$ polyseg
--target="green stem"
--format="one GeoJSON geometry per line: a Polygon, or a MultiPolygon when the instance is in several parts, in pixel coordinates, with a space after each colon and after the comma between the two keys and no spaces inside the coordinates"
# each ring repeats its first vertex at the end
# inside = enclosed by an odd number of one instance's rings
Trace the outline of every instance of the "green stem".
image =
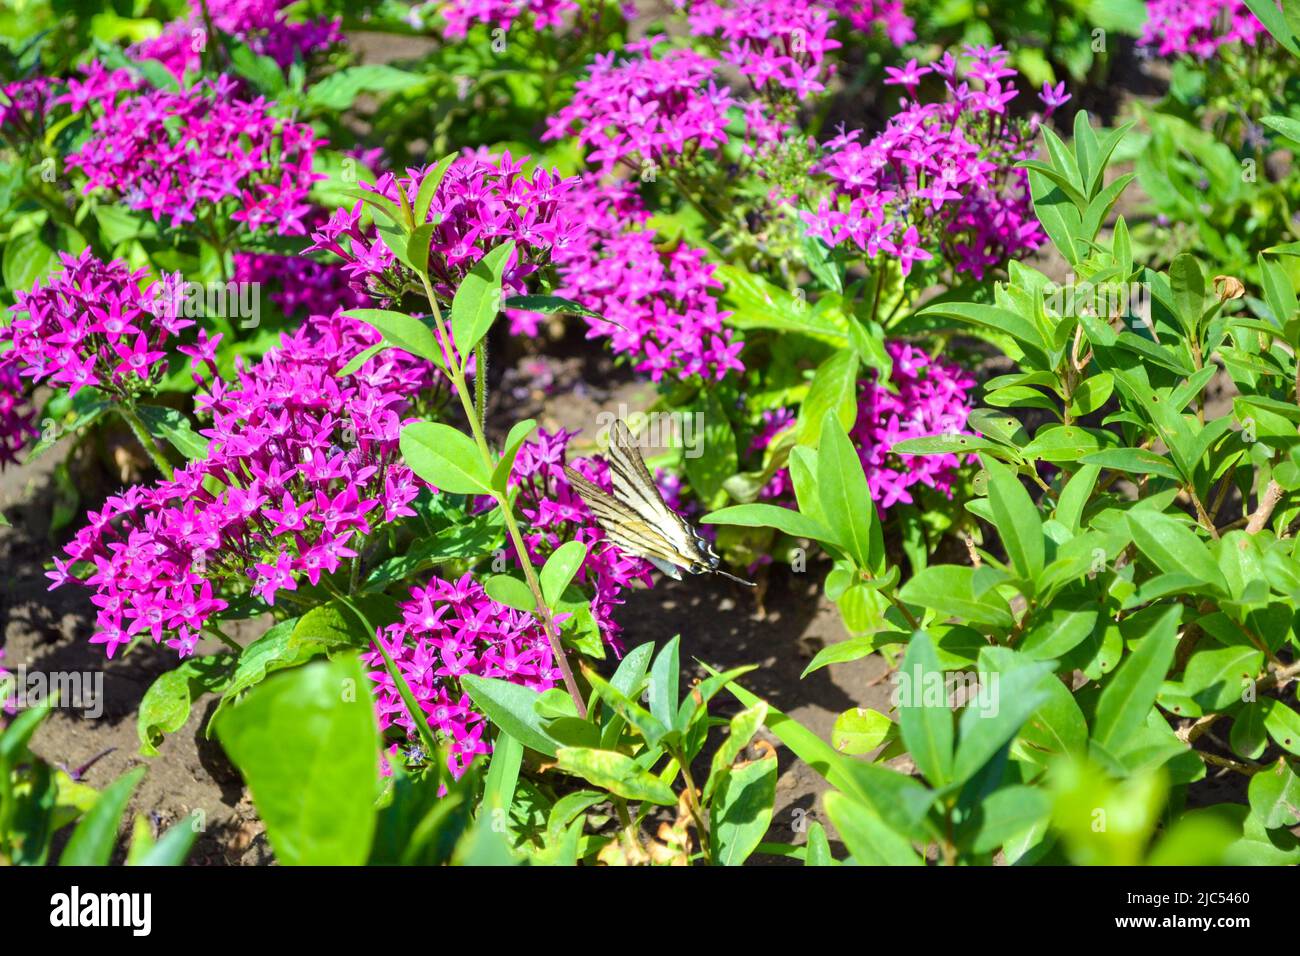
{"type": "Polygon", "coordinates": [[[439,751],[436,739],[404,676],[399,669],[368,618],[350,598],[331,586],[336,596],[360,621],[372,643],[379,651],[384,660],[386,670],[396,685],[430,759],[435,759],[439,751]]]}
{"type": "Polygon", "coordinates": [[[133,405],[122,404],[115,406],[116,410],[129,425],[136,439],[165,478],[170,481],[174,478],[174,470],[171,464],[162,453],[158,446],[139,417],[133,405]]]}
{"type": "MultiPolygon", "coordinates": [[[[502,511],[504,522],[534,598],[537,615],[579,716],[585,720],[587,714],[585,702],[579,689],[549,609],[543,597],[538,579],[508,499],[494,490],[492,494],[502,511]]],[[[496,466],[482,426],[473,404],[464,374],[465,357],[461,356],[458,361],[448,362],[447,371],[471,428],[472,436],[489,471],[496,466]]],[[[453,343],[438,305],[435,293],[426,273],[419,273],[431,307],[441,343],[453,343]]]]}

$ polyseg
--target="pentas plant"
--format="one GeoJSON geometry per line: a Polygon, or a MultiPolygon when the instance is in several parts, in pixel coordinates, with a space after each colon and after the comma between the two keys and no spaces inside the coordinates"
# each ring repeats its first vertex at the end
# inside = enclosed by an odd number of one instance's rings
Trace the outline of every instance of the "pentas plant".
{"type": "Polygon", "coordinates": [[[1258,281],[1255,251],[1289,241],[1294,235],[1293,212],[1300,188],[1286,166],[1277,162],[1278,150],[1292,148],[1300,135],[1295,119],[1295,97],[1292,82],[1300,49],[1272,0],[1249,4],[1223,1],[1211,3],[1149,3],[1149,19],[1140,42],[1142,52],[1171,58],[1171,81],[1164,101],[1150,108],[1134,107],[1135,116],[1150,128],[1151,138],[1139,156],[1135,169],[1154,215],[1133,230],[1138,249],[1158,264],[1182,250],[1199,250],[1238,276],[1258,281]],[[1268,20],[1276,36],[1270,36],[1261,20],[1268,20]]]}
{"type": "Polygon", "coordinates": [[[363,195],[350,210],[339,209],[313,234],[310,249],[331,252],[343,260],[343,268],[358,291],[382,301],[397,301],[409,289],[418,289],[418,273],[427,271],[440,302],[449,302],[457,286],[492,246],[508,239],[514,242],[504,281],[510,292],[525,292],[525,280],[548,262],[553,250],[567,246],[575,231],[571,220],[558,214],[577,181],[540,168],[525,174],[524,163],[505,152],[497,156],[481,153],[452,157],[442,163],[410,171],[405,178],[386,173],[373,184],[363,184],[363,195]],[[413,261],[391,224],[410,209],[418,209],[421,241],[420,258],[413,261]],[[367,225],[361,213],[366,202],[381,211],[381,221],[367,225]]]}
{"type": "MultiPolygon", "coordinates": [[[[888,341],[885,347],[892,361],[889,379],[882,383],[877,372],[857,383],[858,410],[850,435],[866,474],[870,493],[878,513],[883,517],[897,504],[914,504],[917,486],[951,497],[961,458],[958,454],[920,456],[894,453],[893,448],[904,440],[940,435],[965,435],[973,402],[974,378],[960,366],[933,358],[925,352],[903,341],[888,341]]],[[[797,425],[794,410],[786,408],[763,413],[764,425],[748,447],[751,454],[764,453],[781,434],[797,425]]],[[[788,469],[780,469],[760,493],[761,500],[792,503],[794,488],[788,469]]]]}
{"type": "Polygon", "coordinates": [[[127,52],[134,59],[160,61],[178,80],[201,68],[203,57],[210,46],[222,42],[219,36],[208,37],[208,32],[215,29],[244,43],[255,55],[271,57],[281,68],[335,46],[342,38],[339,19],[322,17],[300,21],[290,20],[285,12],[293,0],[191,0],[187,17],[169,22],[159,35],[133,45],[127,52]]]}
{"type": "MultiPolygon", "coordinates": [[[[626,182],[602,182],[595,174],[588,173],[561,212],[573,224],[567,244],[551,252],[557,276],[554,293],[577,302],[598,317],[587,316],[589,338],[606,337],[615,353],[629,356],[637,371],[649,374],[652,381],[683,376],[715,381],[744,368],[737,357],[743,345],[724,323],[727,313],[719,309],[715,291],[722,288],[704,251],[679,242],[668,252],[660,251],[658,234],[649,227],[650,214],[637,192],[626,182]]],[[[536,334],[538,313],[511,311],[511,331],[536,334]]]]}
{"type": "MultiPolygon", "coordinates": [[[[56,586],[75,579],[95,589],[96,631],[91,642],[104,645],[108,656],[140,634],[167,644],[184,657],[192,653],[203,631],[234,599],[248,594],[266,606],[292,600],[302,581],[315,585],[359,556],[374,529],[410,515],[421,484],[399,460],[396,439],[412,397],[429,385],[432,367],[398,355],[374,359],[340,379],[346,355],[368,346],[375,334],[357,321],[336,315],[314,319],[230,383],[213,377],[196,404],[200,413],[212,415],[206,455],[179,468],[173,477],[152,487],[135,486],[109,501],[72,540],[51,576],[56,586]]],[[[215,376],[215,339],[193,350],[192,364],[201,375],[215,376]]]]}
{"type": "Polygon", "coordinates": [[[231,242],[232,222],[253,233],[263,228],[280,235],[305,235],[309,186],[323,176],[313,172],[314,155],[322,144],[310,127],[275,117],[265,100],[244,101],[236,93],[237,81],[224,74],[181,90],[146,88],[126,71],[106,72],[93,66],[82,83],[72,83],[67,98],[74,108],[91,106],[90,136],[66,161],[86,176],[85,193],[101,190],[175,228],[190,224],[221,250],[231,242]]]}
{"type": "Polygon", "coordinates": [[[825,55],[842,45],[829,36],[836,23],[827,7],[812,0],[781,2],[777,0],[706,0],[688,5],[687,10],[692,35],[718,37],[725,45],[721,54],[723,60],[737,68],[761,94],[769,84],[791,93],[798,101],[823,91],[835,68],[825,55]]]}
{"type": "Polygon", "coordinates": [[[1140,45],[1154,49],[1158,56],[1166,57],[1187,54],[1203,59],[1213,58],[1221,46],[1240,43],[1251,47],[1267,32],[1241,0],[1147,0],[1147,18],[1138,41],[1140,45]]]}
{"type": "MultiPolygon", "coordinates": [[[[415,701],[446,750],[451,776],[460,778],[476,755],[492,753],[487,721],[461,685],[464,676],[501,680],[539,692],[560,684],[563,677],[537,615],[493,600],[482,583],[467,573],[455,581],[435,576],[423,587],[416,585],[401,608],[402,619],[384,629],[378,640],[407,682],[415,701]]],[[[649,564],[608,546],[599,527],[562,474],[571,433],[561,430],[552,434],[542,430],[517,450],[509,485],[516,490],[528,560],[544,566],[552,555],[573,541],[587,549],[572,579],[591,595],[555,614],[554,621],[582,642],[583,651],[602,657],[601,644],[620,649],[613,608],[622,602],[621,593],[635,583],[650,587],[649,564]],[[589,621],[594,633],[583,633],[582,620],[589,621]]],[[[384,656],[377,648],[361,657],[370,666],[381,729],[399,726],[410,740],[402,758],[417,765],[431,755],[418,755],[419,734],[396,683],[384,666],[384,656]]],[[[572,458],[570,466],[605,490],[611,488],[607,465],[598,459],[572,458]]],[[[397,758],[399,745],[393,744],[389,755],[397,758]]]]}
{"type": "Polygon", "coordinates": [[[19,463],[18,454],[30,444],[40,433],[37,423],[36,410],[31,400],[29,382],[23,380],[17,363],[11,359],[7,352],[0,351],[0,470],[9,464],[19,463]]]}
{"type": "MultiPolygon", "coordinates": [[[[859,131],[846,132],[826,143],[819,168],[831,182],[830,196],[807,216],[811,233],[832,246],[850,242],[872,259],[883,253],[897,260],[905,277],[917,261],[937,260],[978,279],[990,268],[1035,249],[1044,237],[1032,214],[1025,174],[1015,164],[1032,156],[1031,125],[1012,116],[1008,105],[1019,95],[1011,80],[1017,75],[999,48],[971,47],[958,58],[949,53],[937,63],[921,67],[913,60],[901,68],[888,68],[887,84],[903,86],[908,95],[882,132],[864,144],[859,131]],[[948,97],[944,102],[924,103],[917,97],[923,78],[931,73],[942,80],[948,97]]],[[[1047,116],[1070,97],[1049,90],[1043,93],[1047,116]]]]}
{"type": "Polygon", "coordinates": [[[4,367],[28,382],[62,388],[74,399],[84,390],[95,397],[82,405],[72,428],[83,428],[110,410],[122,417],[130,426],[140,444],[163,474],[170,474],[171,464],[154,439],[166,435],[172,444],[183,444],[191,436],[174,411],[142,402],[154,394],[167,371],[169,350],[187,348],[180,344],[181,333],[196,324],[183,315],[181,281],[178,273],[150,282],[148,270],[132,270],[122,259],[103,262],[86,249],[78,256],[60,253],[62,269],[27,290],[17,290],[8,323],[0,327],[4,367]]]}
{"type": "MultiPolygon", "coordinates": [[[[830,747],[791,724],[768,726],[833,784],[823,806],[859,863],[1015,864],[1286,863],[1300,859],[1294,792],[1300,725],[1292,688],[1300,677],[1300,646],[1289,601],[1298,567],[1294,533],[1300,516],[1293,419],[1300,310],[1283,265],[1263,255],[1264,284],[1255,298],[1238,277],[1211,274],[1193,255],[1180,255],[1166,274],[1136,261],[1123,217],[1099,240],[1100,225],[1130,179],[1106,180],[1107,165],[1125,130],[1097,133],[1081,112],[1071,149],[1029,169],[1038,213],[1056,249],[1084,284],[1142,289],[1142,295],[1062,299],[1060,286],[1029,265],[1014,263],[988,304],[948,298],[923,309],[926,319],[1017,344],[1016,370],[984,383],[977,435],[947,434],[903,440],[893,450],[912,456],[978,452],[982,475],[965,507],[976,520],[962,561],[928,559],[901,587],[855,451],[834,410],[826,412],[817,448],[799,445],[791,456],[798,510],[753,503],[725,508],[703,519],[724,526],[766,525],[821,542],[834,561],[825,589],[838,602],[872,607],[855,636],[819,652],[808,671],[881,652],[898,668],[892,714],[854,707],[838,719],[830,747]],[[1189,810],[1195,786],[1211,774],[1240,776],[1247,799],[1189,810]],[[1110,815],[1123,807],[1131,822],[1120,835],[1096,827],[1098,808],[1110,815]],[[1210,382],[1227,378],[1231,409],[1209,400],[1210,382]],[[903,774],[883,763],[905,751],[916,772],[903,774]]],[[[733,685],[743,705],[758,698],[733,685]]]]}
{"type": "MultiPolygon", "coordinates": [[[[598,54],[585,77],[577,82],[573,100],[548,120],[544,141],[573,135],[586,150],[586,160],[608,174],[621,164],[638,173],[688,166],[698,154],[712,152],[728,142],[729,110],[739,105],[729,88],[715,79],[720,62],[686,47],[666,48],[666,36],[652,35],[628,44],[623,53],[598,54]]],[[[750,124],[760,138],[772,134],[766,124],[750,124]]]]}
{"type": "Polygon", "coordinates": [[[572,0],[453,0],[440,6],[439,12],[444,21],[443,34],[447,39],[463,39],[473,25],[481,24],[508,32],[518,21],[526,23],[530,31],[554,30],[562,25],[582,8],[572,0]]]}

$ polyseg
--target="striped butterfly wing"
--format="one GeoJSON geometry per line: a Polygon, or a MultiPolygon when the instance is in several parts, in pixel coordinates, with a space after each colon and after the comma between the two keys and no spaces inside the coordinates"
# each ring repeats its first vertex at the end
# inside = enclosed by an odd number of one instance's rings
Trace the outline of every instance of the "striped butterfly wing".
{"type": "Polygon", "coordinates": [[[567,480],[589,508],[607,537],[621,550],[649,560],[665,572],[680,579],[679,567],[690,567],[691,559],[678,551],[672,542],[655,527],[645,521],[637,511],[607,493],[566,465],[564,469],[567,480]]]}
{"type": "Polygon", "coordinates": [[[675,547],[687,567],[702,560],[696,542],[696,534],[689,524],[667,505],[649,472],[634,438],[624,421],[616,419],[611,428],[607,457],[610,467],[613,497],[633,510],[644,522],[652,527],[675,547]]]}

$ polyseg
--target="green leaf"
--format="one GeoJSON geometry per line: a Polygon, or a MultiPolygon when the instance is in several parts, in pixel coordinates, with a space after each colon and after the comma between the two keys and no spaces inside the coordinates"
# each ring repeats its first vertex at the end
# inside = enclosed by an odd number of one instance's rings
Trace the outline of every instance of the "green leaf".
{"type": "Polygon", "coordinates": [[[1126,516],[1133,540],[1139,549],[1158,569],[1167,573],[1186,573],[1225,594],[1229,591],[1226,579],[1207,547],[1197,534],[1173,517],[1143,508],[1140,512],[1129,512],[1126,516]]]}
{"type": "Polygon", "coordinates": [[[912,635],[900,669],[897,710],[902,739],[917,768],[932,786],[940,788],[950,781],[953,768],[953,714],[950,708],[944,673],[939,664],[930,635],[921,630],[912,635]]]}
{"type": "Polygon", "coordinates": [[[462,281],[454,296],[451,312],[452,336],[463,362],[470,355],[477,344],[486,334],[494,322],[502,304],[502,277],[507,264],[513,254],[515,246],[512,240],[494,247],[480,259],[462,281]]]}
{"type": "Polygon", "coordinates": [[[1049,699],[1043,686],[1051,677],[1054,664],[1050,662],[1037,662],[1001,671],[989,671],[981,674],[982,685],[972,701],[964,709],[959,722],[959,740],[952,768],[953,782],[963,783],[973,778],[1016,734],[1034,712],[1049,699]]]}
{"type": "Polygon", "coordinates": [[[1204,276],[1199,263],[1192,254],[1182,253],[1175,258],[1169,269],[1169,276],[1175,315],[1188,337],[1199,341],[1199,332],[1206,292],[1204,276]]]}
{"type": "Polygon", "coordinates": [[[557,768],[581,777],[593,785],[628,800],[642,801],[664,806],[674,806],[677,802],[676,796],[667,784],[654,775],[644,770],[631,758],[617,752],[590,748],[560,747],[555,754],[557,768]]]}
{"type": "Polygon", "coordinates": [[[157,746],[163,739],[164,735],[181,729],[189,719],[194,698],[204,693],[225,689],[231,678],[236,661],[229,655],[187,659],[176,668],[159,676],[147,690],[140,702],[137,719],[137,732],[141,745],[140,752],[147,756],[158,756],[157,746]]]}
{"type": "Polygon", "coordinates": [[[964,828],[971,834],[971,849],[977,853],[993,852],[1007,841],[1047,819],[1051,811],[1051,800],[1041,789],[1022,785],[1011,785],[998,790],[984,799],[964,828]]]}
{"type": "Polygon", "coordinates": [[[38,231],[29,231],[16,236],[10,235],[5,245],[0,266],[5,286],[10,290],[29,291],[35,282],[43,278],[60,266],[56,252],[43,242],[38,231]]]}
{"type": "Polygon", "coordinates": [[[209,441],[194,431],[188,418],[178,410],[166,407],[142,404],[137,406],[136,410],[149,433],[155,437],[162,438],[189,460],[199,460],[207,457],[209,450],[209,441]]]}
{"type": "Polygon", "coordinates": [[[545,732],[542,718],[535,706],[541,695],[531,689],[501,679],[464,675],[461,679],[461,685],[474,703],[497,727],[514,737],[526,746],[548,756],[555,756],[555,744],[545,732]]]}
{"type": "Polygon", "coordinates": [[[876,514],[861,461],[845,430],[832,412],[827,412],[824,418],[817,459],[818,495],[827,525],[859,568],[876,572],[883,570],[884,554],[883,536],[876,514]]]}
{"type": "Polygon", "coordinates": [[[138,767],[119,778],[103,790],[94,804],[77,825],[60,857],[60,866],[105,866],[109,863],[128,802],[146,771],[143,767],[138,767]]]}
{"type": "Polygon", "coordinates": [[[608,321],[599,313],[585,307],[574,301],[554,295],[519,295],[506,297],[504,308],[549,315],[560,314],[571,314],[604,321],[608,321]]]}
{"type": "Polygon", "coordinates": [[[835,538],[828,529],[818,521],[799,512],[779,506],[762,503],[753,503],[726,507],[712,512],[700,519],[700,524],[710,524],[760,528],[771,527],[795,537],[805,538],[832,543],[835,538]]]}
{"type": "Polygon", "coordinates": [[[1292,754],[1300,755],[1300,716],[1284,701],[1270,699],[1267,704],[1263,724],[1269,735],[1277,745],[1292,754]]]}
{"type": "Polygon", "coordinates": [[[725,775],[715,794],[709,809],[709,836],[714,864],[727,866],[740,866],[755,851],[771,824],[777,781],[777,761],[774,755],[730,769],[725,775]]]}
{"type": "Polygon", "coordinates": [[[1281,756],[1269,769],[1251,776],[1248,791],[1248,797],[1252,812],[1266,830],[1293,826],[1300,822],[1300,779],[1291,760],[1281,756]]]}
{"type": "Polygon", "coordinates": [[[581,542],[574,540],[563,544],[552,553],[540,573],[540,583],[544,599],[549,606],[554,608],[587,557],[587,546],[581,542]]]}
{"type": "Polygon", "coordinates": [[[366,580],[365,591],[382,591],[389,585],[435,565],[449,561],[477,558],[491,553],[501,539],[504,517],[501,507],[493,507],[464,522],[450,525],[432,537],[419,540],[406,551],[379,564],[366,580]]]}
{"type": "Polygon", "coordinates": [[[1171,664],[1178,639],[1178,627],[1183,605],[1175,604],[1166,609],[1150,627],[1136,649],[1109,678],[1098,699],[1092,726],[1092,739],[1111,754],[1120,755],[1137,730],[1144,725],[1171,664]]]}
{"type": "Polygon", "coordinates": [[[833,791],[825,794],[823,801],[828,815],[857,864],[866,866],[887,865],[921,866],[923,862],[908,839],[890,828],[880,816],[868,806],[854,800],[842,793],[833,791]]]}
{"type": "Polygon", "coordinates": [[[658,653],[650,672],[649,695],[649,709],[652,715],[666,727],[674,726],[679,700],[679,655],[680,635],[675,635],[658,653]]]}
{"type": "Polygon", "coordinates": [[[536,610],[536,603],[531,590],[527,583],[519,578],[504,574],[496,574],[487,579],[484,586],[488,596],[502,604],[517,610],[531,612],[536,610]]]}
{"type": "Polygon", "coordinates": [[[1085,464],[1135,474],[1151,474],[1177,481],[1181,478],[1179,470],[1164,456],[1146,449],[1136,448],[1108,448],[1085,455],[1079,460],[1085,464]]]}
{"type": "Polygon", "coordinates": [[[432,362],[441,368],[445,368],[443,353],[432,330],[420,320],[404,313],[389,310],[371,309],[350,309],[343,314],[368,324],[382,335],[385,343],[432,362]]]}
{"type": "Polygon", "coordinates": [[[347,68],[326,75],[322,81],[311,86],[307,95],[307,101],[310,106],[322,111],[340,112],[349,108],[360,94],[366,92],[390,92],[406,90],[425,83],[424,77],[420,74],[406,71],[384,64],[366,64],[347,68]]]}
{"type": "Polygon", "coordinates": [[[170,827],[134,864],[138,866],[180,866],[184,864],[199,832],[192,819],[187,816],[170,827]]]}
{"type": "Polygon", "coordinates": [[[726,413],[716,393],[706,389],[691,409],[703,422],[702,433],[696,436],[696,446],[685,450],[684,463],[692,487],[706,503],[713,500],[719,495],[725,481],[738,471],[739,466],[735,435],[726,413]]]}
{"type": "Polygon", "coordinates": [[[458,494],[493,494],[491,476],[475,442],[470,437],[450,426],[434,422],[415,422],[404,427],[401,432],[399,442],[403,458],[416,475],[435,486],[438,490],[458,494]]]}
{"type": "Polygon", "coordinates": [[[988,478],[989,500],[995,519],[995,525],[1019,576],[1030,583],[1035,582],[1043,570],[1045,553],[1042,525],[1036,506],[1023,485],[1013,472],[986,455],[981,457],[988,478]]]}
{"type": "Polygon", "coordinates": [[[848,350],[834,352],[816,371],[806,397],[799,410],[796,428],[796,439],[799,444],[816,448],[821,440],[823,423],[828,413],[833,413],[845,433],[853,427],[858,410],[857,389],[858,358],[855,352],[848,350]]]}
{"type": "Polygon", "coordinates": [[[1030,322],[1014,312],[997,306],[971,303],[951,303],[947,302],[929,306],[918,311],[916,316],[939,315],[995,332],[1011,336],[1024,349],[1027,356],[1033,359],[1036,366],[1046,367],[1048,363],[1046,357],[1047,344],[1038,329],[1030,322]]]}
{"type": "Polygon", "coordinates": [[[217,737],[245,779],[278,861],[285,865],[357,865],[366,862],[374,833],[379,774],[379,735],[366,672],[355,652],[276,674],[251,690],[242,701],[224,711],[216,723],[217,737]]]}
{"type": "Polygon", "coordinates": [[[886,715],[869,708],[857,707],[844,711],[837,717],[832,730],[831,741],[837,751],[853,756],[864,755],[880,746],[895,729],[895,725],[886,715]]]}
{"type": "Polygon", "coordinates": [[[983,592],[977,598],[975,592],[975,568],[955,565],[932,565],[915,574],[899,591],[899,597],[905,602],[935,609],[943,614],[960,618],[975,624],[983,624],[998,628],[1010,628],[1014,622],[1010,609],[1005,600],[992,590],[983,592]]]}
{"type": "Polygon", "coordinates": [[[960,434],[947,433],[938,435],[908,439],[895,443],[890,450],[897,454],[926,455],[965,454],[979,452],[990,452],[1007,454],[1008,449],[992,441],[976,436],[960,434]]]}
{"type": "Polygon", "coordinates": [[[523,444],[537,428],[537,422],[531,419],[515,423],[507,436],[502,454],[492,473],[492,486],[505,496],[508,486],[508,481],[516,457],[523,444]]]}

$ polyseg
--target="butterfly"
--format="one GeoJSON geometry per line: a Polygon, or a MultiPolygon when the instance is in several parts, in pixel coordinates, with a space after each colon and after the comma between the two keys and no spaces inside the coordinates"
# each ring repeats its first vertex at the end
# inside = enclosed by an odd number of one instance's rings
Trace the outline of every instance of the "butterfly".
{"type": "Polygon", "coordinates": [[[720,569],[721,558],[692,525],[668,507],[650,475],[633,437],[623,421],[616,419],[611,429],[607,454],[612,480],[612,494],[607,493],[566,465],[564,470],[567,480],[586,504],[607,536],[620,550],[643,558],[674,579],[682,580],[682,570],[692,574],[715,573],[751,587],[756,585],[720,569]]]}

